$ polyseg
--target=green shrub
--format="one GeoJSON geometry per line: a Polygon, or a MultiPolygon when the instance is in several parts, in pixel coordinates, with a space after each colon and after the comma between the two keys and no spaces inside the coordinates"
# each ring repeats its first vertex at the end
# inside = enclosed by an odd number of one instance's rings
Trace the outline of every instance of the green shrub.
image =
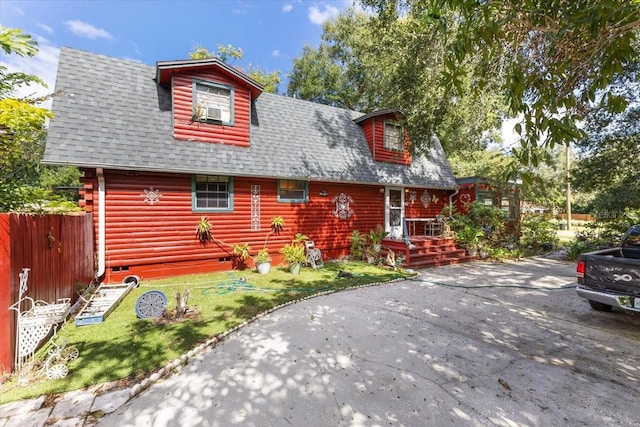
{"type": "Polygon", "coordinates": [[[579,240],[575,240],[570,243],[568,252],[565,259],[572,260],[576,260],[580,254],[593,251],[597,249],[597,246],[594,245],[593,242],[579,240]]]}
{"type": "Polygon", "coordinates": [[[363,234],[358,230],[354,230],[351,235],[350,238],[351,245],[350,250],[351,257],[355,260],[359,260],[363,258],[365,246],[367,242],[367,235],[363,234]]]}
{"type": "Polygon", "coordinates": [[[486,205],[480,202],[476,202],[471,205],[467,214],[454,213],[453,218],[450,223],[452,229],[459,236],[462,243],[465,244],[468,236],[473,235],[476,244],[471,246],[496,247],[503,246],[508,242],[508,237],[504,232],[505,228],[504,221],[504,212],[499,208],[494,206],[486,205]],[[476,235],[475,230],[480,230],[480,235],[476,235]]]}
{"type": "Polygon", "coordinates": [[[531,214],[523,216],[521,226],[522,235],[521,240],[522,245],[538,250],[547,245],[556,246],[558,242],[557,231],[557,227],[555,223],[551,221],[551,217],[547,215],[531,214]]]}

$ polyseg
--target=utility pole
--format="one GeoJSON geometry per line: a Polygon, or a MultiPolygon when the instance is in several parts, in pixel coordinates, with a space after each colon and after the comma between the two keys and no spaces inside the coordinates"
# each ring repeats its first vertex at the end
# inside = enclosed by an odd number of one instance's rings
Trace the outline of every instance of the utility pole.
{"type": "Polygon", "coordinates": [[[570,181],[571,177],[570,164],[570,152],[571,154],[570,146],[569,142],[566,147],[566,202],[567,224],[567,230],[572,230],[571,209],[571,190],[570,181]]]}

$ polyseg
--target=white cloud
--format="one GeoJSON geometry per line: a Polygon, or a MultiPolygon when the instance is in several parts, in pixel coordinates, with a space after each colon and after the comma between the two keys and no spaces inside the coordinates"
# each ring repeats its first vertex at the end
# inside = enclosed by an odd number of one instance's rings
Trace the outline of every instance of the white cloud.
{"type": "Polygon", "coordinates": [[[321,25],[328,20],[335,18],[339,14],[340,10],[334,6],[324,4],[324,10],[320,10],[320,8],[316,6],[311,6],[308,10],[308,16],[311,22],[317,25],[321,25]]]}
{"type": "Polygon", "coordinates": [[[294,8],[292,4],[288,3],[283,6],[282,11],[286,13],[290,12],[294,8]]]}
{"type": "Polygon", "coordinates": [[[243,15],[247,14],[249,10],[250,6],[247,1],[237,1],[236,6],[236,7],[232,9],[233,14],[243,15]]]}
{"type": "Polygon", "coordinates": [[[278,50],[274,50],[273,52],[272,50],[271,57],[277,58],[281,56],[281,52],[278,50]]]}
{"type": "Polygon", "coordinates": [[[107,40],[111,40],[113,38],[111,34],[105,30],[94,26],[88,23],[82,21],[76,20],[71,20],[65,22],[65,23],[72,33],[80,37],[92,39],[102,38],[107,40]]]}
{"type": "Polygon", "coordinates": [[[53,34],[54,32],[54,30],[49,26],[45,24],[41,23],[37,23],[37,26],[45,31],[49,34],[53,34]]]}
{"type": "Polygon", "coordinates": [[[15,6],[13,9],[14,13],[21,16],[25,16],[24,10],[19,7],[15,6]]]}
{"type": "MultiPolygon", "coordinates": [[[[37,76],[47,84],[47,88],[35,84],[19,87],[14,94],[17,98],[32,96],[41,97],[53,93],[55,86],[56,75],[58,64],[60,49],[54,46],[46,39],[37,35],[33,35],[38,43],[38,51],[36,55],[32,57],[22,57],[14,54],[6,56],[2,55],[2,62],[7,68],[9,72],[24,72],[24,73],[37,76]]],[[[41,105],[46,108],[51,108],[51,99],[41,105]]]]}

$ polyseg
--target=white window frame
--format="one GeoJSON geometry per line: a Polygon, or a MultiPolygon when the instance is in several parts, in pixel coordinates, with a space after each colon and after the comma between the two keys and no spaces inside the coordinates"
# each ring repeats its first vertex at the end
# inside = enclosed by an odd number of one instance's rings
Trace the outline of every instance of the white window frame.
{"type": "Polygon", "coordinates": [[[400,124],[396,122],[386,121],[384,122],[383,141],[383,148],[388,150],[402,152],[404,149],[404,127],[400,124]],[[397,129],[399,133],[398,140],[393,142],[393,143],[389,140],[388,129],[397,129]]]}
{"type": "Polygon", "coordinates": [[[234,125],[234,88],[230,86],[206,81],[202,80],[194,79],[192,84],[193,104],[193,120],[211,123],[215,123],[232,126],[234,125]],[[219,117],[211,113],[217,110],[219,111],[219,117]]]}

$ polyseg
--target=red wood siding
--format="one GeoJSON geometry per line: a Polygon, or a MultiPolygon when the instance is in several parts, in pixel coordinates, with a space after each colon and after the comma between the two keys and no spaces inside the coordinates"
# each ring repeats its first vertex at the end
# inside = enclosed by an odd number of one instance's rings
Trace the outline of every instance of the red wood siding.
{"type": "Polygon", "coordinates": [[[437,215],[441,214],[444,207],[449,205],[449,192],[442,190],[426,190],[430,197],[426,208],[421,199],[425,190],[421,188],[405,188],[405,203],[407,204],[405,207],[405,218],[433,218],[437,215]],[[411,203],[411,192],[416,192],[415,202],[411,203]]]}
{"type": "Polygon", "coordinates": [[[374,160],[378,160],[376,157],[376,145],[375,147],[376,137],[374,131],[374,120],[370,119],[360,124],[365,136],[372,156],[374,160]]]}
{"type": "Polygon", "coordinates": [[[412,160],[408,148],[411,140],[405,130],[404,138],[404,151],[400,152],[384,148],[384,126],[385,120],[394,121],[398,119],[392,114],[387,114],[370,118],[360,123],[368,143],[370,150],[375,161],[410,165],[412,160]]]}
{"type": "Polygon", "coordinates": [[[374,136],[373,142],[375,155],[374,160],[384,162],[395,163],[409,165],[411,164],[411,158],[407,149],[409,142],[408,134],[405,131],[404,140],[405,138],[404,144],[405,148],[403,152],[400,152],[384,148],[384,124],[385,120],[393,121],[395,116],[389,115],[387,116],[381,116],[373,118],[374,136]]]}
{"type": "Polygon", "coordinates": [[[461,185],[458,193],[455,198],[455,206],[456,212],[466,215],[468,212],[470,204],[474,203],[476,200],[475,185],[470,183],[471,184],[463,184],[461,185]]]}
{"type": "MultiPolygon", "coordinates": [[[[105,171],[106,199],[106,282],[120,281],[125,275],[136,274],[145,277],[159,277],[189,273],[233,269],[230,244],[249,242],[254,256],[261,249],[270,226],[272,216],[283,216],[286,226],[281,235],[269,237],[268,248],[277,263],[281,261],[279,249],[298,232],[305,234],[329,257],[347,254],[350,245],[349,236],[355,228],[365,233],[384,222],[384,195],[380,193],[380,186],[359,186],[310,182],[309,187],[309,203],[277,203],[277,181],[273,179],[234,178],[234,212],[192,212],[191,175],[113,171],[105,171]],[[337,219],[332,212],[335,208],[334,197],[341,193],[352,197],[354,214],[346,220],[337,219]],[[194,233],[200,216],[207,216],[212,226],[212,234],[215,240],[205,245],[201,244],[194,233]],[[260,231],[253,231],[251,222],[252,204],[251,185],[260,185],[260,231]],[[145,201],[145,191],[152,188],[160,192],[158,202],[152,205],[145,201]],[[328,192],[327,196],[321,196],[320,192],[328,192]]],[[[98,214],[93,214],[97,232],[98,214]]]]}
{"type": "Polygon", "coordinates": [[[238,82],[223,75],[211,72],[184,72],[173,76],[173,103],[174,139],[184,140],[230,144],[242,146],[249,146],[250,140],[250,111],[251,97],[249,89],[238,84],[238,82]],[[211,82],[218,83],[234,87],[234,125],[230,126],[192,121],[193,105],[192,86],[194,78],[211,82]]]}

